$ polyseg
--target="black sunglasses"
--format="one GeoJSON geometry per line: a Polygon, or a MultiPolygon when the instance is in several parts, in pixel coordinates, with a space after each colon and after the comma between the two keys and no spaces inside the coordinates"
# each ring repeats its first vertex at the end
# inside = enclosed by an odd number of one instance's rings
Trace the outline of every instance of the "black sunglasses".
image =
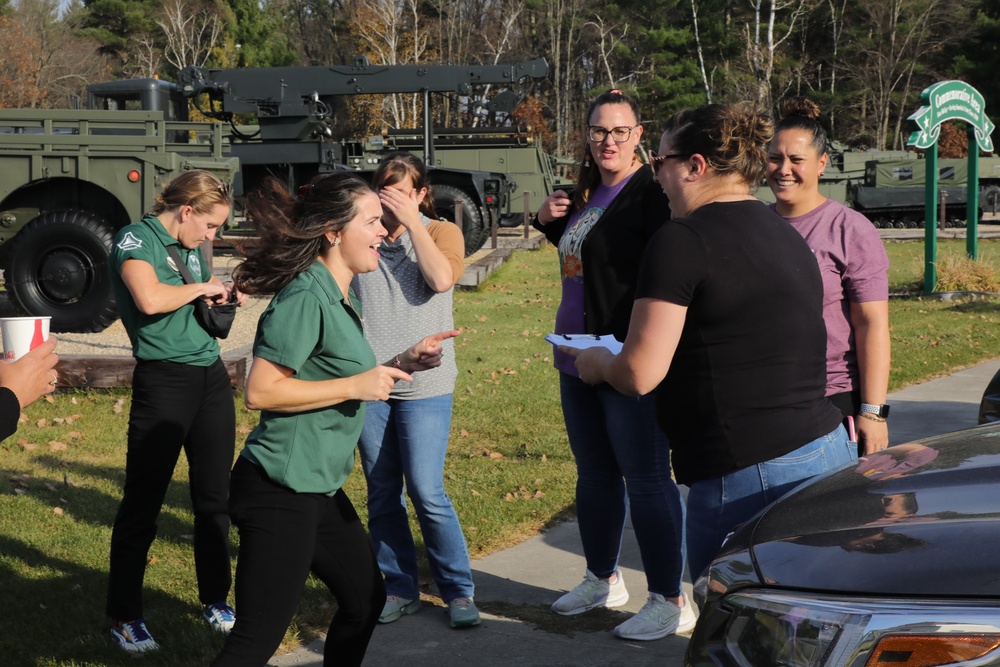
{"type": "Polygon", "coordinates": [[[650,151],[650,163],[653,169],[655,175],[658,173],[660,167],[666,159],[677,158],[687,159],[691,155],[682,153],[671,153],[659,155],[652,151],[650,151]]]}

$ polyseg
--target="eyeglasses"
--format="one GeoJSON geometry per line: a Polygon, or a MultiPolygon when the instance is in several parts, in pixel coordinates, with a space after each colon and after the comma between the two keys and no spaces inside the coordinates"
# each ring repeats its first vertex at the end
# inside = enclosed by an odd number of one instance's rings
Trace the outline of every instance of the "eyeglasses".
{"type": "Polygon", "coordinates": [[[619,143],[623,143],[629,139],[634,126],[620,126],[610,129],[610,130],[601,126],[587,126],[589,139],[596,143],[602,143],[607,137],[610,134],[614,142],[619,143]]]}
{"type": "Polygon", "coordinates": [[[653,169],[654,174],[658,173],[660,167],[666,159],[675,158],[687,159],[691,155],[682,153],[671,153],[659,155],[652,151],[650,151],[650,163],[653,169]]]}

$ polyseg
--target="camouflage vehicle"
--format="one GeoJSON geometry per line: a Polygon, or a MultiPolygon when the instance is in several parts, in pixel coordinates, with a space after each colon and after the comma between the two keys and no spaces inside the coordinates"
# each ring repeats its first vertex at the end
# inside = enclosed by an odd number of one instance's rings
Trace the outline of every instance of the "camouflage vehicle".
{"type": "Polygon", "coordinates": [[[107,261],[113,237],[118,229],[139,219],[153,204],[163,185],[186,169],[207,169],[230,183],[238,167],[237,160],[224,155],[220,124],[172,122],[156,111],[0,110],[0,260],[8,296],[15,309],[30,315],[51,316],[52,332],[93,332],[103,330],[117,318],[107,261]]]}

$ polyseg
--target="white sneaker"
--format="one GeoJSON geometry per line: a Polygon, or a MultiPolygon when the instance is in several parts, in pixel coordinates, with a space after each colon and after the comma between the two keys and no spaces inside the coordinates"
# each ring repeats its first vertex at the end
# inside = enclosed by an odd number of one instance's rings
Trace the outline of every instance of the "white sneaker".
{"type": "Polygon", "coordinates": [[[614,634],[617,638],[646,641],[659,639],[675,633],[688,631],[696,625],[696,617],[691,604],[686,599],[683,608],[665,599],[662,595],[650,593],[647,601],[638,613],[614,629],[614,634]]]}
{"type": "Polygon", "coordinates": [[[552,604],[551,611],[563,615],[576,615],[598,607],[614,608],[626,604],[629,598],[621,572],[617,572],[617,581],[610,583],[606,580],[599,579],[588,569],[582,582],[571,591],[563,595],[552,604]]]}

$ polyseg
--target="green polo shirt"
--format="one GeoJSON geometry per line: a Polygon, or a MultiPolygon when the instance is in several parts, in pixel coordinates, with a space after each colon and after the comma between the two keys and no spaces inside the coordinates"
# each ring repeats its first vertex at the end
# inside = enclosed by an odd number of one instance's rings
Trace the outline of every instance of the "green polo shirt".
{"type": "MultiPolygon", "coordinates": [[[[291,369],[295,378],[308,382],[353,376],[374,368],[377,361],[363,334],[359,302],[352,290],[346,299],[326,267],[317,260],[310,268],[297,276],[275,296],[259,319],[253,355],[291,369]]],[[[359,400],[349,400],[333,406],[297,413],[261,412],[259,424],[249,436],[241,454],[260,466],[271,480],[296,492],[332,495],[340,489],[354,466],[354,451],[364,422],[365,404],[359,400]]]]}
{"type": "Polygon", "coordinates": [[[220,348],[217,340],[210,336],[194,317],[194,306],[189,303],[172,312],[149,315],[140,312],[121,276],[121,267],[126,260],[134,259],[146,262],[152,266],[160,283],[171,285],[183,285],[184,281],[172,258],[167,255],[166,246],[174,245],[194,277],[206,282],[213,277],[198,249],[189,250],[180,245],[179,241],[171,236],[155,216],[145,216],[141,221],[125,227],[116,235],[110,256],[111,278],[121,319],[131,341],[134,358],[146,361],[167,361],[197,366],[209,366],[219,358],[220,348]]]}

